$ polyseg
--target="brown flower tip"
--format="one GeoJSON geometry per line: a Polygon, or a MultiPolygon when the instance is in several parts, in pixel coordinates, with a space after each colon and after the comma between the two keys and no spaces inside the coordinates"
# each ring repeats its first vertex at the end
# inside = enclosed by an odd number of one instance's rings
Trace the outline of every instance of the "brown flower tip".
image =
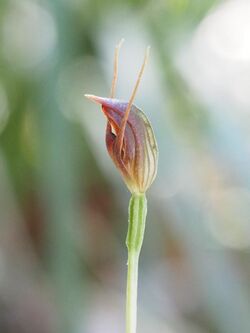
{"type": "Polygon", "coordinates": [[[105,98],[92,95],[85,95],[86,97],[102,106],[102,110],[107,118],[106,137],[106,144],[109,154],[122,176],[127,186],[132,193],[145,193],[152,183],[155,178],[157,172],[158,156],[158,151],[156,139],[151,125],[145,114],[133,104],[133,101],[143,73],[149,54],[149,47],[147,50],[144,61],[139,74],[136,84],[129,102],[125,102],[114,98],[113,99],[117,77],[118,54],[121,43],[115,49],[114,75],[111,92],[111,98],[105,98]]]}

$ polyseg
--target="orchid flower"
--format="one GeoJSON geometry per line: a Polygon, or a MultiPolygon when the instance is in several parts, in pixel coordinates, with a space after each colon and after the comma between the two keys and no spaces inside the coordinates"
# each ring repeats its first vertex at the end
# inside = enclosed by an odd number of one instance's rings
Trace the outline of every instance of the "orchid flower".
{"type": "Polygon", "coordinates": [[[102,106],[102,111],[107,118],[106,137],[106,144],[108,152],[114,163],[120,172],[127,186],[131,193],[145,193],[152,183],[155,178],[157,170],[158,154],[158,150],[156,141],[151,124],[145,114],[139,109],[133,103],[149,54],[149,48],[147,48],[146,55],[137,80],[136,84],[129,102],[122,101],[118,99],[113,98],[114,94],[117,77],[117,61],[118,51],[121,45],[121,43],[116,47],[116,52],[114,74],[110,98],[99,97],[94,95],[85,95],[86,97],[102,106]]]}

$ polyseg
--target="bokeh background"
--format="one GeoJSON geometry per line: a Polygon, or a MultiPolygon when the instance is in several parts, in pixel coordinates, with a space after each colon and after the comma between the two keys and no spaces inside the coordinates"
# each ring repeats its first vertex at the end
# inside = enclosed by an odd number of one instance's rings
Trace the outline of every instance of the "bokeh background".
{"type": "Polygon", "coordinates": [[[148,194],[149,207],[145,239],[140,262],[138,332],[187,333],[250,333],[250,67],[250,2],[246,0],[146,0],[142,1],[54,0],[0,0],[0,333],[111,333],[124,332],[126,265],[127,256],[125,243],[129,194],[107,154],[104,140],[105,120],[99,108],[84,98],[84,92],[108,97],[112,78],[114,47],[121,38],[126,38],[120,54],[117,98],[128,100],[131,93],[147,45],[151,45],[150,60],[136,98],[136,104],[144,110],[152,122],[159,145],[160,155],[158,176],[148,194]]]}

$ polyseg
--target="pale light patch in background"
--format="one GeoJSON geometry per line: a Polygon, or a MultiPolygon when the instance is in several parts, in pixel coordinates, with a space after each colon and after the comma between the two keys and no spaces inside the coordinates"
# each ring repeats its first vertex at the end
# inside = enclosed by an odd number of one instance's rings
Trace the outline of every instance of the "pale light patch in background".
{"type": "Polygon", "coordinates": [[[81,333],[87,332],[92,333],[112,333],[121,332],[125,324],[124,318],[124,314],[122,310],[124,309],[123,304],[123,298],[121,298],[119,294],[115,294],[114,291],[105,286],[105,289],[101,289],[94,285],[92,291],[92,296],[89,301],[88,313],[86,317],[87,323],[80,325],[78,332],[81,333]]]}
{"type": "Polygon", "coordinates": [[[187,43],[179,52],[176,58],[177,65],[186,79],[194,89],[206,102],[209,106],[219,105],[224,106],[227,111],[235,112],[235,108],[238,108],[236,117],[240,116],[238,111],[246,111],[249,115],[250,99],[249,89],[250,79],[250,45],[249,41],[250,31],[250,2],[245,0],[232,0],[225,2],[205,17],[192,37],[187,43]]]}
{"type": "Polygon", "coordinates": [[[2,132],[7,124],[9,118],[10,110],[8,106],[8,101],[6,92],[4,87],[0,81],[0,133],[2,132]]]}
{"type": "MultiPolygon", "coordinates": [[[[113,333],[122,332],[125,324],[124,314],[125,310],[124,295],[118,293],[114,293],[114,290],[106,286],[105,289],[101,289],[96,285],[92,286],[93,292],[89,301],[88,312],[85,318],[86,322],[82,324],[80,319],[77,333],[82,333],[86,332],[91,333],[113,333]]],[[[144,306],[143,303],[138,303],[138,331],[146,333],[156,332],[173,333],[183,333],[185,331],[172,329],[164,320],[157,317],[144,306]]],[[[187,330],[184,333],[191,332],[187,330]]],[[[79,317],[83,319],[83,316],[79,317]]]]}
{"type": "Polygon", "coordinates": [[[250,244],[250,191],[243,188],[231,188],[227,189],[221,189],[211,194],[210,211],[208,225],[216,240],[224,246],[237,249],[249,248],[250,244]]]}
{"type": "Polygon", "coordinates": [[[204,190],[205,195],[204,200],[210,203],[206,213],[207,227],[216,241],[222,246],[235,249],[244,249],[250,247],[250,192],[248,188],[248,181],[247,174],[244,175],[245,166],[249,161],[249,155],[245,152],[249,151],[250,127],[249,115],[250,99],[250,38],[250,2],[243,0],[229,0],[220,5],[207,15],[187,42],[177,53],[176,64],[187,82],[206,106],[214,123],[214,132],[211,136],[211,159],[212,164],[205,160],[200,166],[203,171],[202,181],[205,185],[204,190]],[[232,182],[232,188],[225,187],[226,182],[232,182]],[[217,134],[218,143],[214,142],[217,134]],[[244,181],[245,188],[241,187],[244,181]],[[243,182],[237,184],[238,180],[243,182]],[[235,177],[230,176],[231,172],[235,177]],[[238,156],[242,156],[241,160],[238,156]]]}
{"type": "Polygon", "coordinates": [[[25,0],[20,1],[16,0],[11,0],[7,8],[7,11],[3,18],[2,29],[2,52],[7,62],[9,62],[12,67],[19,69],[24,69],[33,68],[38,65],[47,60],[56,46],[57,37],[54,19],[47,9],[39,5],[37,1],[25,0]]]}
{"type": "Polygon", "coordinates": [[[210,14],[203,22],[197,35],[198,39],[205,36],[209,46],[216,54],[222,58],[234,61],[250,61],[250,46],[249,42],[250,28],[249,16],[250,10],[250,2],[245,0],[232,0],[226,2],[221,6],[218,7],[216,11],[210,14]]]}

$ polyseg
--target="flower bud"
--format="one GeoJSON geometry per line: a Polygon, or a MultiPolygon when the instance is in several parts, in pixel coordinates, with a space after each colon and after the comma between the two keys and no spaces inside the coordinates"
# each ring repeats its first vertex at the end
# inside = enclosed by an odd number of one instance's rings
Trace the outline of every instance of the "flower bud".
{"type": "Polygon", "coordinates": [[[150,123],[145,114],[133,104],[132,105],[126,121],[124,123],[124,116],[128,106],[128,103],[114,98],[104,98],[91,95],[85,95],[86,97],[95,102],[101,104],[103,112],[107,118],[106,137],[106,144],[109,154],[122,176],[127,186],[132,193],[145,193],[152,183],[155,178],[157,172],[158,152],[157,143],[150,123]]]}

